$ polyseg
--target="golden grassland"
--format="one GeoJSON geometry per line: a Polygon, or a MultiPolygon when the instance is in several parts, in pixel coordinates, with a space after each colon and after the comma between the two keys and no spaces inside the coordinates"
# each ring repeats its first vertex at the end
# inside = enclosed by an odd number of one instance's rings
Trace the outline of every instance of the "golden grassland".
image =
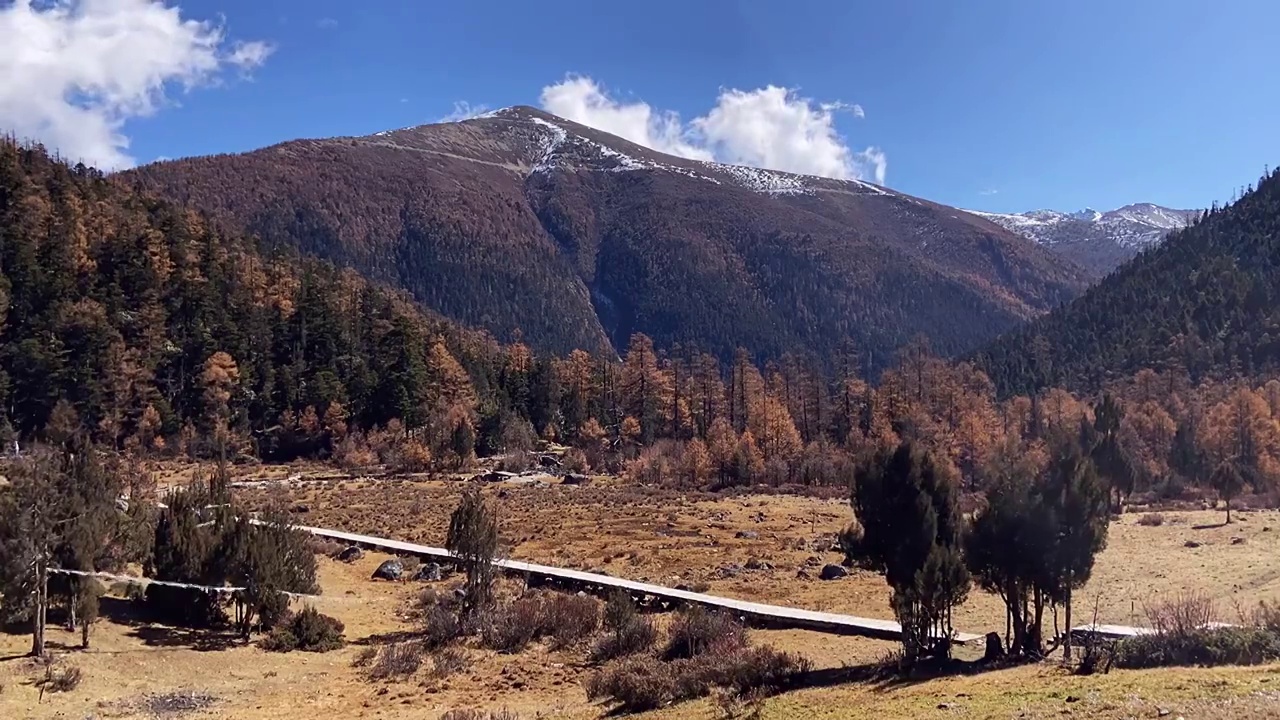
{"type": "MultiPolygon", "coordinates": [[[[582,685],[593,669],[578,651],[552,651],[540,645],[512,657],[470,647],[471,668],[442,681],[420,673],[403,681],[367,682],[351,663],[362,650],[414,628],[405,611],[424,583],[390,583],[368,579],[383,557],[373,552],[351,565],[321,558],[319,609],[344,621],[348,646],[336,652],[275,654],[213,636],[134,622],[124,601],[108,600],[88,651],[77,650],[78,635],[54,628],[49,636],[59,663],[80,667],[84,678],[76,690],[43,696],[32,682],[42,671],[21,655],[29,648],[29,636],[0,634],[0,718],[314,718],[318,717],[433,718],[454,707],[509,708],[524,717],[600,718],[606,708],[588,703],[582,685]],[[156,699],[171,693],[195,693],[212,699],[206,708],[172,710],[156,699]]],[[[891,617],[883,580],[860,571],[834,582],[816,580],[821,564],[840,559],[831,549],[834,535],[852,517],[846,501],[750,494],[731,497],[631,487],[611,479],[584,487],[493,485],[484,490],[500,511],[504,543],[510,556],[673,585],[683,583],[721,595],[883,618],[891,617]],[[742,570],[752,558],[770,566],[761,570],[742,570]]],[[[756,631],[751,639],[808,656],[817,668],[810,686],[767,700],[763,718],[1074,717],[1178,717],[1280,717],[1280,667],[1128,671],[1078,678],[1052,663],[898,684],[851,682],[847,668],[878,660],[894,647],[891,643],[797,631],[756,631]]],[[[1185,590],[1208,593],[1228,621],[1260,600],[1280,598],[1280,512],[1241,512],[1238,522],[1223,526],[1221,511],[1166,512],[1162,526],[1139,525],[1137,512],[1116,521],[1090,584],[1078,596],[1077,622],[1088,621],[1096,600],[1100,621],[1141,624],[1144,604],[1185,590]]],[[[238,490],[250,504],[286,503],[299,522],[439,545],[462,486],[458,481],[346,481],[238,490]]],[[[956,616],[957,628],[971,632],[1003,629],[1003,611],[999,601],[976,590],[956,616]]],[[[721,712],[711,701],[672,706],[651,715],[662,718],[715,718],[721,712]]],[[[255,475],[284,479],[299,471],[275,468],[254,470],[255,475]]]]}

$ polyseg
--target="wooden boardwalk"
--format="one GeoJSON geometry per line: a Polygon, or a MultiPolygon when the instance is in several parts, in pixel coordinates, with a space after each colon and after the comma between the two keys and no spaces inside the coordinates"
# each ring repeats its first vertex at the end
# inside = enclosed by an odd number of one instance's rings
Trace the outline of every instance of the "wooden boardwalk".
{"type": "MultiPolygon", "coordinates": [[[[900,640],[901,628],[897,622],[764,604],[687,591],[597,574],[514,560],[497,560],[494,564],[508,572],[523,575],[532,582],[564,585],[595,592],[619,589],[629,592],[634,597],[647,598],[675,604],[688,604],[730,611],[753,626],[780,629],[801,629],[833,634],[858,636],[887,640],[900,640]]],[[[314,535],[349,544],[395,554],[437,559],[453,562],[453,556],[446,549],[323,528],[296,526],[314,535]]],[[[982,640],[982,635],[956,633],[953,641],[960,644],[982,640]]]]}

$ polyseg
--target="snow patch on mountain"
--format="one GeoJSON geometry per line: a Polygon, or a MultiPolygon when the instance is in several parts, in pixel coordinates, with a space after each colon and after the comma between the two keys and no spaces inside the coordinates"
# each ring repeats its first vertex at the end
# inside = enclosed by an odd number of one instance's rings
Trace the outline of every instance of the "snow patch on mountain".
{"type": "Polygon", "coordinates": [[[966,211],[991,221],[1045,246],[1080,242],[1111,243],[1127,250],[1141,250],[1161,242],[1168,233],[1186,226],[1198,215],[1197,211],[1171,209],[1148,203],[1130,205],[1107,212],[1099,212],[1089,208],[1071,213],[1048,210],[1040,210],[1013,214],[966,211]]]}

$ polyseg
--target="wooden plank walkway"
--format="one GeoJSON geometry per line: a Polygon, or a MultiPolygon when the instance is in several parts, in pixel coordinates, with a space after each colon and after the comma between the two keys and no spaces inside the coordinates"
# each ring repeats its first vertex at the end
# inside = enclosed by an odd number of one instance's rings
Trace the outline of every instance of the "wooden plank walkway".
{"type": "MultiPolygon", "coordinates": [[[[586,589],[622,589],[636,596],[648,597],[675,603],[692,604],[729,611],[754,625],[778,629],[801,629],[833,634],[867,637],[886,640],[900,640],[901,628],[897,622],[764,604],[687,591],[598,574],[514,560],[496,560],[495,565],[509,572],[522,574],[531,579],[574,585],[586,589]]],[[[454,561],[447,549],[317,527],[297,526],[301,530],[332,540],[391,553],[454,561]]],[[[960,644],[982,640],[984,636],[957,632],[953,641],[960,644]]]]}

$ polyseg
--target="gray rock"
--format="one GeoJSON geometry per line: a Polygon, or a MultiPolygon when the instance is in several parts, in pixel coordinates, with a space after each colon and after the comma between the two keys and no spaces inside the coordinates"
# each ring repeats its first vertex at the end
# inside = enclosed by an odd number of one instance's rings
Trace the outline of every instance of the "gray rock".
{"type": "Polygon", "coordinates": [[[563,484],[574,485],[583,485],[589,483],[590,479],[588,475],[577,473],[567,473],[562,480],[563,484]]]}
{"type": "Polygon", "coordinates": [[[848,576],[848,571],[844,568],[838,565],[832,564],[827,564],[822,569],[819,577],[823,580],[834,580],[848,576]]]}
{"type": "Polygon", "coordinates": [[[443,570],[440,564],[432,562],[421,565],[414,577],[413,580],[432,582],[443,579],[443,570]]]}
{"type": "Polygon", "coordinates": [[[354,546],[349,546],[340,551],[336,557],[337,560],[345,562],[353,562],[360,559],[365,555],[362,549],[353,545],[354,546]]]}
{"type": "Polygon", "coordinates": [[[375,579],[393,580],[392,581],[400,580],[404,573],[404,568],[402,562],[398,559],[390,559],[383,562],[374,572],[372,576],[375,579]]]}
{"type": "Polygon", "coordinates": [[[803,568],[798,570],[796,575],[797,579],[807,580],[811,579],[811,575],[803,568]]]}
{"type": "Polygon", "coordinates": [[[736,577],[742,572],[743,568],[741,566],[734,564],[719,567],[718,574],[720,578],[731,578],[736,577]]]}
{"type": "Polygon", "coordinates": [[[745,531],[740,531],[735,534],[735,537],[739,539],[754,540],[759,539],[759,533],[754,531],[747,530],[745,531]]]}
{"type": "Polygon", "coordinates": [[[1246,538],[1238,536],[1231,538],[1231,545],[1240,545],[1246,543],[1246,538]]]}
{"type": "Polygon", "coordinates": [[[1202,544],[1200,542],[1193,540],[1188,540],[1184,543],[1184,547],[1189,548],[1196,548],[1201,547],[1202,544]]]}
{"type": "Polygon", "coordinates": [[[753,557],[749,559],[745,565],[745,569],[759,571],[772,570],[773,566],[769,563],[758,558],[753,557]]]}

